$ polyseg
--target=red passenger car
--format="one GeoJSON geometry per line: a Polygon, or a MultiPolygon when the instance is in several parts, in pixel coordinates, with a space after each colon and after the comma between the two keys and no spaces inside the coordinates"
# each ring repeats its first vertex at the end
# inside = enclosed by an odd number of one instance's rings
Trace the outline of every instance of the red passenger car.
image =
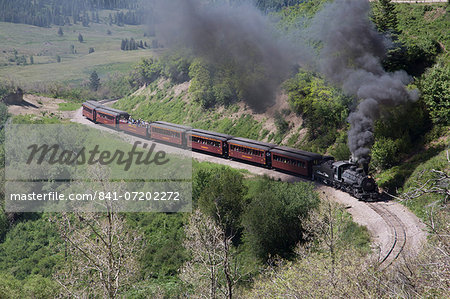
{"type": "Polygon", "coordinates": [[[229,135],[214,132],[210,131],[196,129],[192,129],[188,134],[187,139],[187,145],[194,150],[196,150],[224,156],[228,155],[228,146],[227,141],[233,137],[229,135]]]}
{"type": "Polygon", "coordinates": [[[187,140],[186,135],[187,131],[192,129],[189,127],[170,123],[166,122],[158,121],[150,124],[150,137],[153,139],[180,146],[184,147],[187,146],[187,140]]]}
{"type": "Polygon", "coordinates": [[[94,122],[95,122],[96,114],[95,108],[99,107],[101,105],[97,102],[93,101],[87,101],[82,104],[82,115],[94,122]]]}
{"type": "Polygon", "coordinates": [[[122,117],[128,118],[128,113],[119,110],[106,107],[97,107],[96,109],[95,107],[96,115],[96,122],[99,123],[107,125],[118,129],[119,125],[118,126],[119,120],[122,117]]]}
{"type": "Polygon", "coordinates": [[[235,138],[228,140],[229,152],[229,157],[247,161],[265,166],[270,167],[271,162],[270,155],[270,150],[277,145],[268,143],[252,140],[244,138],[235,138]]]}
{"type": "Polygon", "coordinates": [[[312,166],[322,161],[323,157],[322,155],[308,152],[287,147],[281,146],[277,146],[271,150],[272,168],[293,173],[302,175],[306,177],[311,177],[312,173],[312,166]]]}
{"type": "Polygon", "coordinates": [[[134,123],[130,123],[129,118],[122,116],[119,120],[118,126],[119,130],[125,131],[135,135],[141,136],[146,138],[150,136],[149,131],[149,124],[143,124],[145,123],[140,124],[134,123]]]}

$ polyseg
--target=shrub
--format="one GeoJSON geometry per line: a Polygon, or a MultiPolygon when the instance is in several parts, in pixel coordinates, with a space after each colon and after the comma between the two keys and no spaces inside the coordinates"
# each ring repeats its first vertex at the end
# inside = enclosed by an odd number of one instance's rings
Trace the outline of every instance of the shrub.
{"type": "Polygon", "coordinates": [[[380,170],[389,168],[398,162],[398,155],[399,151],[397,143],[393,140],[389,138],[382,137],[375,142],[372,148],[372,158],[371,162],[372,166],[380,170]]]}
{"type": "Polygon", "coordinates": [[[434,123],[446,125],[450,125],[450,65],[441,61],[436,64],[422,76],[419,85],[422,92],[422,96],[426,104],[431,117],[434,123]]]}
{"type": "Polygon", "coordinates": [[[318,195],[313,190],[313,185],[306,183],[297,183],[293,184],[281,182],[276,182],[266,178],[260,180],[256,185],[251,196],[251,201],[245,212],[243,217],[244,237],[247,247],[251,249],[255,255],[264,260],[272,256],[279,255],[283,257],[287,257],[291,255],[296,244],[302,240],[302,221],[306,219],[311,209],[316,208],[319,202],[318,195]]]}
{"type": "Polygon", "coordinates": [[[247,190],[243,182],[243,176],[237,171],[227,167],[220,167],[209,172],[209,176],[207,179],[207,184],[202,190],[198,200],[198,206],[203,213],[215,219],[220,225],[228,236],[235,237],[235,242],[239,241],[241,230],[241,226],[240,221],[245,205],[243,198],[247,190]]]}

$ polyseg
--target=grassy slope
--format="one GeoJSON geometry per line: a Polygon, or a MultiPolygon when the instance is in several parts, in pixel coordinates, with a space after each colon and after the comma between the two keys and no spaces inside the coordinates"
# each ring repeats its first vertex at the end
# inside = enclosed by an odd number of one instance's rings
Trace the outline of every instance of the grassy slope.
{"type": "Polygon", "coordinates": [[[258,120],[240,105],[235,104],[228,107],[222,107],[212,110],[204,110],[198,102],[191,101],[185,85],[179,93],[174,91],[181,86],[172,87],[171,83],[159,81],[160,84],[154,83],[139,93],[123,99],[117,102],[114,107],[129,112],[135,117],[151,121],[161,120],[180,124],[189,125],[196,128],[211,130],[236,136],[262,140],[269,140],[272,142],[280,142],[283,136],[279,136],[276,127],[271,130],[263,128],[267,119],[262,119],[258,120]],[[272,135],[273,137],[268,139],[272,135]]]}
{"type": "MultiPolygon", "coordinates": [[[[450,128],[446,127],[440,128],[436,127],[424,137],[424,145],[420,148],[416,149],[412,155],[406,160],[388,170],[382,172],[377,175],[378,182],[381,186],[386,187],[393,193],[398,189],[398,193],[410,191],[412,187],[417,187],[421,184],[425,183],[429,177],[428,173],[421,177],[421,173],[427,172],[431,169],[436,169],[449,173],[450,166],[445,157],[445,151],[448,147],[450,140],[450,128]]],[[[450,6],[443,4],[424,5],[420,4],[397,4],[396,8],[399,27],[402,31],[401,39],[409,46],[418,46],[428,50],[433,48],[432,40],[436,41],[438,45],[437,53],[442,57],[445,63],[449,63],[450,36],[447,31],[450,25],[450,20],[449,16],[450,6]]],[[[404,202],[415,214],[426,221],[426,210],[430,208],[428,205],[442,198],[442,196],[436,195],[426,195],[417,199],[404,202]]]]}
{"type": "Polygon", "coordinates": [[[21,24],[16,24],[0,22],[0,80],[12,80],[17,83],[26,84],[33,82],[47,82],[51,81],[66,82],[80,82],[87,79],[90,73],[95,69],[101,77],[114,72],[129,72],[131,65],[135,64],[140,58],[153,56],[156,52],[150,50],[120,51],[120,44],[122,39],[132,37],[137,40],[151,41],[143,36],[144,26],[109,26],[105,24],[91,24],[89,28],[80,25],[62,26],[64,36],[57,36],[58,27],[44,28],[21,24]],[[25,55],[29,64],[29,56],[34,55],[34,65],[19,66],[9,60],[14,57],[14,49],[18,51],[17,56],[25,55]],[[80,32],[85,41],[81,44],[77,38],[80,32]],[[94,53],[88,54],[90,46],[96,49],[94,53]],[[71,53],[71,45],[75,46],[76,54],[71,53]],[[61,56],[61,63],[57,63],[57,55],[61,56]],[[107,35],[107,30],[111,31],[111,35],[107,35]]]}

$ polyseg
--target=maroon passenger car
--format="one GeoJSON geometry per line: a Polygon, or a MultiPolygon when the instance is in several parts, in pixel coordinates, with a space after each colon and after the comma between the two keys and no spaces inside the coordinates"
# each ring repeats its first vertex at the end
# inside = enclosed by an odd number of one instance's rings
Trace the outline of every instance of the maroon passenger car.
{"type": "Polygon", "coordinates": [[[128,118],[129,117],[123,116],[119,119],[118,126],[119,130],[125,131],[135,135],[141,136],[146,138],[150,136],[149,131],[149,124],[137,124],[129,123],[128,118]]]}
{"type": "Polygon", "coordinates": [[[235,138],[228,140],[229,152],[229,157],[247,161],[262,165],[269,167],[271,163],[270,154],[270,150],[277,145],[244,138],[235,138]]]}
{"type": "Polygon", "coordinates": [[[150,137],[153,139],[180,146],[184,147],[187,146],[187,140],[186,135],[187,131],[191,130],[191,127],[184,126],[171,123],[160,121],[150,123],[150,137]]]}
{"type": "Polygon", "coordinates": [[[187,146],[195,150],[206,152],[223,156],[226,156],[228,153],[228,146],[227,141],[233,137],[229,135],[225,134],[218,133],[210,131],[197,129],[193,129],[188,132],[187,141],[187,146]]]}
{"type": "Polygon", "coordinates": [[[87,101],[82,104],[83,109],[82,110],[82,115],[94,122],[95,122],[96,114],[95,108],[96,108],[102,105],[97,102],[93,101],[87,101]]]}
{"type": "Polygon", "coordinates": [[[116,128],[118,128],[119,119],[122,117],[128,118],[128,113],[119,110],[106,107],[97,107],[96,109],[95,107],[96,115],[96,122],[99,123],[103,124],[116,128]]]}
{"type": "Polygon", "coordinates": [[[312,177],[312,166],[322,161],[323,157],[322,155],[282,146],[277,146],[271,150],[272,168],[289,172],[302,175],[308,177],[312,177]]]}

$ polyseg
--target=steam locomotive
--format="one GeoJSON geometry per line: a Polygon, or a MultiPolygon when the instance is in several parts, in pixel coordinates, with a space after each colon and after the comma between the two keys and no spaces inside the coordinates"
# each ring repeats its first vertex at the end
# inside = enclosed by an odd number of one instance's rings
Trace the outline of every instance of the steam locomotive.
{"type": "Polygon", "coordinates": [[[193,128],[161,121],[149,122],[136,121],[126,112],[104,106],[96,102],[88,101],[83,104],[83,116],[95,123],[99,123],[124,132],[171,145],[190,149],[204,153],[212,154],[225,159],[230,159],[297,175],[318,181],[344,191],[360,200],[369,201],[378,200],[380,196],[376,182],[362,168],[358,168],[356,163],[349,161],[335,161],[333,157],[259,141],[193,128]]]}
{"type": "Polygon", "coordinates": [[[377,185],[374,179],[368,175],[366,173],[362,168],[358,168],[357,164],[351,161],[340,161],[328,160],[316,166],[313,166],[313,170],[312,179],[323,183],[344,191],[361,200],[368,201],[375,201],[381,198],[380,196],[377,185]]]}

